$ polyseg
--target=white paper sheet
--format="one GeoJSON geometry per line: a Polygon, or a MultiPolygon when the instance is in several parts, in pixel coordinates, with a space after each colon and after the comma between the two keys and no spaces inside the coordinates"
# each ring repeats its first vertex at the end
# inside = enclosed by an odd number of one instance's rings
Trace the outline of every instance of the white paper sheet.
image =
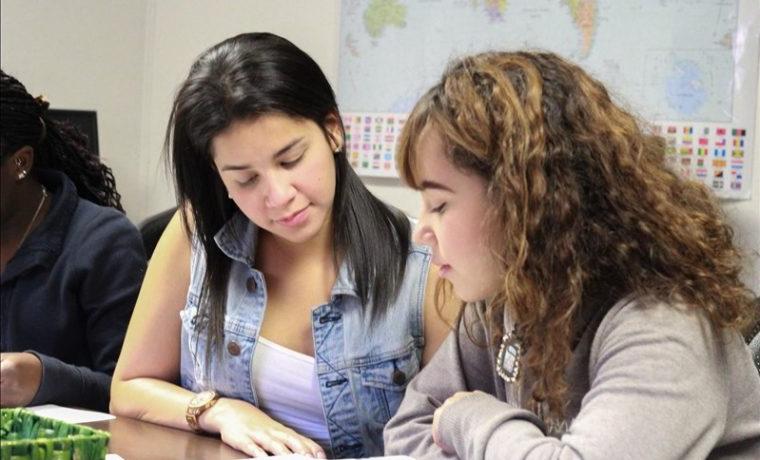
{"type": "MultiPolygon", "coordinates": [[[[315,460],[311,457],[298,454],[290,454],[288,455],[271,456],[267,458],[273,460],[279,459],[296,460],[315,460]]],[[[364,458],[360,460],[415,460],[411,457],[407,456],[385,456],[381,457],[374,457],[364,458]]],[[[253,460],[252,458],[240,459],[243,460],[253,460]]],[[[346,460],[359,460],[357,459],[343,459],[346,460]]]]}
{"type": "Polygon", "coordinates": [[[84,423],[115,419],[115,416],[107,413],[78,409],[69,408],[51,404],[28,407],[26,409],[38,415],[55,419],[70,423],[84,423]]]}

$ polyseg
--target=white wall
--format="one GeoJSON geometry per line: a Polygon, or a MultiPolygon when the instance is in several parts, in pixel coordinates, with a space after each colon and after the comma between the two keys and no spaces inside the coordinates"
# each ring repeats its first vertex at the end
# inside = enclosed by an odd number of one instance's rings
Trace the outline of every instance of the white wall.
{"type": "Polygon", "coordinates": [[[744,252],[745,262],[744,282],[754,291],[756,295],[760,296],[760,75],[758,76],[757,113],[755,119],[755,144],[752,171],[753,169],[751,200],[724,202],[724,208],[729,219],[735,230],[736,241],[744,252]]]}
{"type": "Polygon", "coordinates": [[[113,170],[127,213],[133,218],[140,215],[142,190],[139,169],[142,110],[141,97],[144,72],[145,26],[146,0],[129,0],[105,2],[92,0],[68,0],[64,2],[36,0],[3,0],[0,4],[0,60],[3,70],[19,79],[32,95],[45,94],[53,108],[96,110],[98,114],[99,144],[102,157],[113,170]]]}
{"type": "MultiPolygon", "coordinates": [[[[97,109],[101,152],[106,162],[113,168],[128,215],[135,223],[174,204],[174,198],[161,161],[163,138],[174,93],[196,56],[212,44],[240,32],[269,31],[282,35],[301,47],[319,63],[334,86],[337,81],[338,57],[339,0],[260,0],[225,2],[206,0],[68,0],[59,2],[38,0],[3,0],[0,4],[0,61],[4,70],[18,77],[33,94],[44,92],[56,108],[97,109]]],[[[726,203],[724,208],[736,229],[737,240],[746,254],[745,282],[760,295],[760,136],[756,136],[752,200],[726,203]]],[[[401,187],[396,179],[367,179],[369,188],[380,197],[414,216],[419,214],[420,200],[417,194],[401,187]]],[[[756,133],[760,134],[760,116],[758,112],[756,133]]]]}
{"type": "Polygon", "coordinates": [[[339,17],[337,0],[326,1],[292,0],[285,2],[277,0],[261,0],[241,2],[230,2],[170,0],[149,0],[146,25],[147,42],[145,75],[142,150],[145,156],[141,166],[141,174],[145,181],[141,205],[140,217],[165,209],[174,203],[173,193],[165,172],[160,154],[174,93],[187,74],[192,63],[202,51],[221,40],[242,32],[269,31],[286,37],[313,57],[322,67],[333,85],[337,80],[338,30],[339,17]]]}

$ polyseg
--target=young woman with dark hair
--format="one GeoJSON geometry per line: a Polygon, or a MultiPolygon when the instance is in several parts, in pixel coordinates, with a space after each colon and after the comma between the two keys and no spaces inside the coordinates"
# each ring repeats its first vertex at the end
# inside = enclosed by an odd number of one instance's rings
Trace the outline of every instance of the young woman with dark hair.
{"type": "Polygon", "coordinates": [[[17,79],[0,71],[0,91],[2,175],[1,212],[0,295],[2,300],[0,345],[0,403],[5,406],[51,403],[107,410],[111,377],[145,269],[146,261],[139,233],[124,215],[111,170],[85,148],[85,138],[70,125],[55,122],[47,116],[47,101],[31,96],[17,79]]]}
{"type": "Polygon", "coordinates": [[[220,433],[223,441],[253,456],[294,452],[317,456],[358,457],[382,453],[382,427],[399,405],[407,382],[434,353],[449,328],[435,310],[430,293],[429,249],[410,244],[410,221],[400,212],[382,203],[366,189],[347,161],[343,128],[333,91],[316,62],[289,41],[271,34],[253,32],[228,39],[205,51],[193,65],[175,99],[166,140],[181,212],[171,223],[156,248],[118,366],[112,392],[113,412],[180,428],[220,433]]]}
{"type": "Polygon", "coordinates": [[[549,52],[495,52],[466,57],[452,64],[440,81],[419,101],[404,126],[397,159],[404,181],[422,192],[423,208],[415,238],[433,248],[433,263],[441,266],[440,273],[462,299],[469,302],[456,334],[452,334],[429,365],[410,383],[403,403],[385,431],[387,453],[402,453],[418,459],[649,459],[760,458],[760,381],[739,331],[753,315],[752,292],[740,282],[741,260],[716,200],[702,184],[683,180],[664,166],[664,140],[648,134],[634,117],[614,104],[604,86],[575,65],[549,52]]]}

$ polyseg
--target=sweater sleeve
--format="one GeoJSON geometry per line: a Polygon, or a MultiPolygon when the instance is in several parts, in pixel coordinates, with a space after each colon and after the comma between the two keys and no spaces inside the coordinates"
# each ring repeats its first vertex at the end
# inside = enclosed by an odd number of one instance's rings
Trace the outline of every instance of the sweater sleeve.
{"type": "Polygon", "coordinates": [[[722,437],[727,421],[729,391],[726,382],[726,346],[740,345],[736,341],[717,335],[702,313],[660,304],[646,306],[633,303],[612,309],[598,329],[592,345],[589,366],[590,389],[583,398],[580,411],[560,439],[543,435],[535,415],[499,401],[487,394],[477,393],[459,400],[444,411],[440,426],[440,435],[447,447],[460,458],[469,460],[645,458],[649,459],[706,458],[722,437]]]}
{"type": "Polygon", "coordinates": [[[93,226],[80,250],[81,257],[76,263],[84,274],[77,295],[85,320],[86,339],[92,367],[77,366],[63,362],[55,358],[36,353],[43,365],[42,382],[31,404],[50,403],[108,411],[111,379],[146,267],[146,259],[139,232],[123,215],[114,212],[93,226]]]}
{"type": "MultiPolygon", "coordinates": [[[[475,318],[473,306],[467,308],[469,314],[460,323],[457,331],[450,333],[431,360],[409,384],[400,408],[387,424],[384,433],[385,451],[386,455],[402,454],[411,456],[417,460],[438,459],[455,459],[455,455],[444,453],[434,442],[432,436],[432,424],[434,411],[456,392],[479,390],[491,393],[495,391],[492,379],[484,377],[491,375],[488,356],[482,349],[473,344],[463,324],[475,318]],[[468,379],[468,376],[476,376],[480,379],[468,379]]],[[[472,327],[471,333],[481,332],[475,340],[483,340],[482,330],[472,327]]]]}
{"type": "Polygon", "coordinates": [[[39,358],[42,364],[42,379],[38,390],[30,405],[37,405],[51,403],[67,406],[78,407],[107,412],[111,379],[110,373],[95,371],[87,367],[68,364],[56,358],[29,350],[39,358]]]}

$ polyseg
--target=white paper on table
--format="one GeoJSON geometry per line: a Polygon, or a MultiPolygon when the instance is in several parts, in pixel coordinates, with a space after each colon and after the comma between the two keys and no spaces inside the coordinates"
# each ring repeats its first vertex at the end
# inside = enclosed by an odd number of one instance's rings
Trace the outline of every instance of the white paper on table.
{"type": "Polygon", "coordinates": [[[124,460],[123,457],[122,457],[117,454],[107,454],[105,458],[105,460],[124,460]]]}
{"type": "MultiPolygon", "coordinates": [[[[274,460],[276,459],[299,460],[314,460],[314,458],[298,454],[291,454],[287,455],[277,455],[268,457],[266,458],[274,460]]],[[[361,459],[362,460],[414,460],[414,458],[407,456],[384,456],[382,457],[372,457],[361,459]]],[[[241,459],[244,460],[254,460],[251,458],[241,459]]],[[[346,460],[358,460],[356,459],[343,459],[346,460]]]]}
{"type": "Polygon", "coordinates": [[[28,407],[26,409],[40,416],[51,418],[74,424],[92,422],[115,419],[113,415],[106,413],[79,409],[69,408],[51,404],[28,407]]]}

